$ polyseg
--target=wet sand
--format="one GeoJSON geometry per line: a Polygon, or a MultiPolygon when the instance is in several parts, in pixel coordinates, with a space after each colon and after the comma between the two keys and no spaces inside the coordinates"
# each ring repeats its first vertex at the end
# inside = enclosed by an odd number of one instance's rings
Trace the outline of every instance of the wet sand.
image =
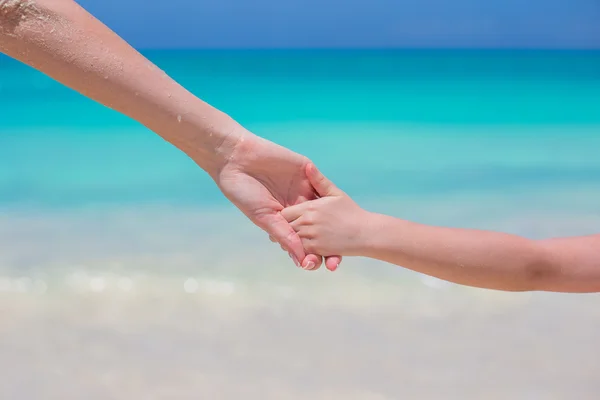
{"type": "Polygon", "coordinates": [[[596,399],[600,390],[600,351],[597,343],[600,332],[600,295],[571,296],[540,294],[505,294],[449,288],[438,290],[421,286],[395,305],[383,306],[347,307],[297,299],[262,305],[232,304],[231,300],[193,294],[138,297],[113,293],[61,296],[16,294],[0,296],[3,316],[0,326],[0,396],[4,399],[188,399],[207,398],[230,399],[394,399],[405,398],[432,399],[596,399]]]}

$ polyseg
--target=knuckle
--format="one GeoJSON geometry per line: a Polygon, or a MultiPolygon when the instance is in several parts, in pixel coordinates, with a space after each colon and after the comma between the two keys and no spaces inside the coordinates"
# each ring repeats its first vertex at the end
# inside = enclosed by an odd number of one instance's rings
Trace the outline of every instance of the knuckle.
{"type": "Polygon", "coordinates": [[[299,235],[300,235],[302,239],[313,239],[314,237],[312,234],[312,229],[309,227],[304,227],[300,233],[299,231],[299,235]]]}
{"type": "Polygon", "coordinates": [[[324,255],[324,249],[320,242],[316,240],[312,239],[308,239],[304,241],[304,246],[306,251],[312,254],[320,255],[324,255]]]}
{"type": "Polygon", "coordinates": [[[313,226],[314,227],[309,228],[306,233],[308,237],[309,237],[316,240],[320,237],[320,234],[319,229],[313,226]]]}
{"type": "Polygon", "coordinates": [[[318,248],[317,247],[312,240],[307,240],[304,246],[306,251],[309,253],[314,254],[319,254],[318,248]]]}

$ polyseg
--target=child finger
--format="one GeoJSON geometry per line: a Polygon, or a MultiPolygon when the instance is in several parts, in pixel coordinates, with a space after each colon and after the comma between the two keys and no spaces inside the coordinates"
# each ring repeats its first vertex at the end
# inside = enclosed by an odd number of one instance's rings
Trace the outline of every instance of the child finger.
{"type": "Polygon", "coordinates": [[[286,221],[289,222],[293,221],[297,219],[301,216],[303,215],[307,208],[308,202],[307,202],[292,206],[286,208],[281,211],[281,214],[286,221]]]}

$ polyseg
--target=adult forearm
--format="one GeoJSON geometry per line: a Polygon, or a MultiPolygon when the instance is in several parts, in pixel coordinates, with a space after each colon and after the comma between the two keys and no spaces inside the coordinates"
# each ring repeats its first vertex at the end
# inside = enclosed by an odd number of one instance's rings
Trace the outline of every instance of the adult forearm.
{"type": "Polygon", "coordinates": [[[502,233],[464,229],[457,229],[427,226],[381,215],[375,215],[371,220],[372,233],[371,238],[362,255],[399,265],[415,271],[449,281],[470,286],[508,291],[551,290],[562,290],[555,282],[560,282],[560,273],[545,246],[540,242],[502,233]]]}
{"type": "Polygon", "coordinates": [[[231,118],[200,100],[183,88],[72,0],[0,0],[0,51],[33,67],[77,91],[140,122],[189,155],[203,168],[211,173],[217,170],[243,130],[231,118]]]}

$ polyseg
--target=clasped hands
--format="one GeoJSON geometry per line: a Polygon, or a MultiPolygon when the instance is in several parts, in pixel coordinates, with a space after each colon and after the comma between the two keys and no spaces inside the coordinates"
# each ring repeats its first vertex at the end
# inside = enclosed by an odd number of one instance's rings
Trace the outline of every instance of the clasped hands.
{"type": "Polygon", "coordinates": [[[341,262],[341,256],[325,254],[312,254],[305,249],[303,241],[282,212],[287,208],[317,199],[322,196],[309,180],[311,168],[315,170],[308,158],[244,130],[236,140],[223,165],[212,176],[218,186],[225,196],[235,205],[255,224],[268,233],[271,240],[280,244],[283,250],[287,251],[296,265],[306,270],[318,270],[323,263],[323,257],[328,270],[335,271],[341,262]]]}

